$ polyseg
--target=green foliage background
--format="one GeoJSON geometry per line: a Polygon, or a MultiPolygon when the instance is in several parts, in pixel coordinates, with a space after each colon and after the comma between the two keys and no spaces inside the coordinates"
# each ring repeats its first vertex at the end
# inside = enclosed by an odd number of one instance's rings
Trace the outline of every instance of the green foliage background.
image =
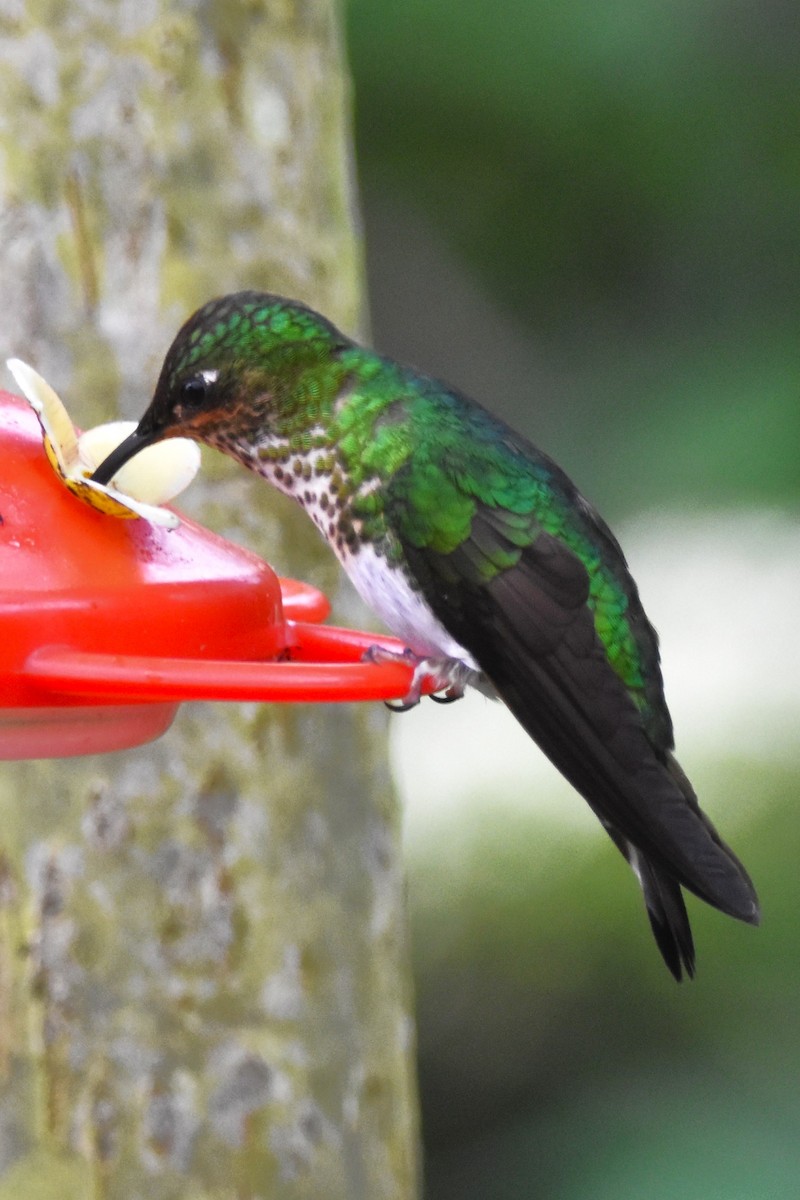
{"type": "MultiPolygon", "coordinates": [[[[697,499],[731,502],[778,501],[797,487],[796,448],[800,433],[797,400],[796,314],[800,297],[797,128],[800,40],[793,6],[775,2],[757,6],[726,0],[592,4],[587,0],[508,0],[504,3],[350,0],[348,31],[356,80],[358,158],[367,201],[367,231],[374,204],[392,197],[396,219],[390,237],[402,239],[403,213],[416,212],[479,280],[498,308],[537,343],[537,366],[553,371],[571,408],[569,454],[588,491],[601,481],[620,509],[692,485],[697,499]],[[601,436],[629,452],[625,482],[615,487],[585,448],[601,436]],[[655,437],[670,451],[649,462],[646,447],[655,437]]],[[[381,279],[381,246],[370,247],[377,336],[403,349],[381,279]]],[[[407,280],[423,320],[447,334],[448,313],[429,310],[423,280],[407,280]]],[[[546,408],[555,398],[529,394],[506,401],[522,423],[537,426],[527,407],[546,408]]]]}
{"type": "MultiPolygon", "coordinates": [[[[800,31],[792,5],[725,0],[592,4],[585,0],[459,0],[349,0],[349,43],[356,83],[358,164],[363,192],[376,345],[449,379],[509,418],[562,462],[612,521],[667,509],[722,521],[729,532],[747,512],[782,510],[789,525],[797,519],[800,433],[797,320],[800,291],[800,155],[797,150],[800,31]]],[[[463,797],[463,809],[438,838],[413,847],[411,868],[429,1200],[602,1199],[644,1195],[659,1200],[750,1200],[795,1194],[800,1178],[800,1017],[798,1013],[798,771],[794,754],[767,741],[755,752],[732,745],[683,764],[702,779],[704,800],[747,862],[763,895],[764,927],[755,933],[691,904],[699,951],[698,980],[676,989],[650,944],[633,885],[603,841],[578,842],[502,794],[463,797]]],[[[800,660],[793,620],[797,590],[775,596],[768,544],[747,577],[753,625],[730,631],[731,654],[758,655],[759,611],[785,614],[787,663],[800,660]]],[[[691,604],[704,604],[686,577],[691,604]]],[[[800,719],[800,696],[788,702],[800,719]]]]}

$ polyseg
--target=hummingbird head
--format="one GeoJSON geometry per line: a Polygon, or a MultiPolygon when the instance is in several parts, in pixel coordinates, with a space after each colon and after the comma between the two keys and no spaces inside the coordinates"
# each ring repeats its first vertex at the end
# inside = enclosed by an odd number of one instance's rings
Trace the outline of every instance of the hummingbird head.
{"type": "Polygon", "coordinates": [[[145,447],[169,437],[187,437],[236,453],[237,445],[246,446],[271,433],[279,433],[288,418],[295,427],[302,416],[291,387],[299,372],[315,361],[332,360],[333,352],[353,345],[330,322],[301,303],[267,293],[244,291],[212,300],[192,315],[179,331],[166,356],[152,400],[135,430],[102,462],[91,478],[106,485],[128,460],[145,447]]]}

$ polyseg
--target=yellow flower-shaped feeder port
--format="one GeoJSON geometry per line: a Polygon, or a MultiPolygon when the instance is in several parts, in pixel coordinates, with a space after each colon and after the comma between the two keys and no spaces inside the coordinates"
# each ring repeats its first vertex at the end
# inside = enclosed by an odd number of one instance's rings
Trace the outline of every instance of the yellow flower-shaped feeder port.
{"type": "Polygon", "coordinates": [[[141,518],[163,527],[174,528],[180,523],[177,514],[160,506],[186,489],[200,467],[200,450],[196,443],[182,438],[170,439],[144,449],[118,472],[110,486],[93,481],[90,476],[100,464],[136,427],[136,423],[120,421],[98,426],[78,435],[60,398],[49,384],[31,367],[20,359],[12,358],[6,362],[17,384],[35,412],[42,428],[46,453],[54,470],[69,490],[86,503],[107,514],[123,518],[141,518]]]}

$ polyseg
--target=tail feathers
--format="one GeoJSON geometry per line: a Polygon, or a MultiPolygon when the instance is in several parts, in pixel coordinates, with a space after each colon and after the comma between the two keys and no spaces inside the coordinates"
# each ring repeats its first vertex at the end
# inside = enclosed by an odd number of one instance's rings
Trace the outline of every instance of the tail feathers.
{"type": "Polygon", "coordinates": [[[693,978],[695,973],[695,952],[691,929],[680,886],[673,878],[656,868],[633,847],[629,847],[629,861],[641,885],[650,923],[657,945],[666,965],[676,980],[680,983],[684,973],[689,978],[693,978]]]}
{"type": "Polygon", "coordinates": [[[685,974],[690,980],[695,975],[695,951],[692,933],[680,885],[676,879],[661,867],[655,864],[608,823],[603,822],[606,831],[631,867],[641,887],[653,935],[664,962],[675,979],[680,982],[685,974]]]}

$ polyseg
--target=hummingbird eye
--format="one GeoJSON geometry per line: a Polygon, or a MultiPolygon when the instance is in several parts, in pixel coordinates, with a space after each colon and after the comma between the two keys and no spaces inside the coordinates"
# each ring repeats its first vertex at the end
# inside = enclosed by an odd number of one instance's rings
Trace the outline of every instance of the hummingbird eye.
{"type": "Polygon", "coordinates": [[[217,381],[218,371],[204,370],[188,378],[179,387],[179,400],[182,408],[197,409],[202,406],[207,397],[212,385],[217,381]]]}

